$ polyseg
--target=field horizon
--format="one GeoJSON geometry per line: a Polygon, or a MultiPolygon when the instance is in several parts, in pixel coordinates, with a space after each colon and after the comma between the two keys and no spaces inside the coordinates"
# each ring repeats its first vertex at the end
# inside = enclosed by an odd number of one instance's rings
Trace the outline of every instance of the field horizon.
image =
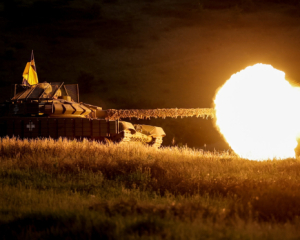
{"type": "Polygon", "coordinates": [[[139,144],[106,144],[84,140],[80,141],[72,141],[64,139],[21,140],[13,138],[1,138],[0,143],[0,229],[3,239],[128,239],[293,239],[300,237],[298,229],[300,210],[299,172],[300,166],[300,158],[280,160],[269,160],[261,162],[245,160],[228,151],[220,152],[212,152],[183,147],[165,147],[157,149],[139,144]]]}

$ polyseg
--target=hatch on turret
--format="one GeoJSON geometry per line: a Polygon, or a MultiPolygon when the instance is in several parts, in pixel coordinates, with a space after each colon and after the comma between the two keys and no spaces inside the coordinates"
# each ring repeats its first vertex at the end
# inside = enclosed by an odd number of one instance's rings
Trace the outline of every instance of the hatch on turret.
{"type": "Polygon", "coordinates": [[[62,82],[53,82],[49,83],[45,82],[43,83],[39,83],[35,85],[30,86],[26,86],[19,84],[15,84],[14,87],[14,95],[11,99],[12,101],[37,100],[48,100],[60,98],[68,100],[70,100],[70,99],[75,102],[79,102],[79,93],[78,84],[65,84],[62,82]]]}

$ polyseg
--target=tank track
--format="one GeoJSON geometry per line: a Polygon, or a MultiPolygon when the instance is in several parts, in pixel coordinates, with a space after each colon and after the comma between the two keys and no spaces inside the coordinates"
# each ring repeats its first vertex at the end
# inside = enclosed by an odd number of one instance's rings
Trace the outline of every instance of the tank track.
{"type": "Polygon", "coordinates": [[[161,146],[162,142],[162,137],[154,138],[151,137],[141,133],[137,132],[134,134],[132,134],[130,130],[125,130],[123,131],[112,139],[115,142],[122,143],[135,142],[139,142],[145,144],[147,144],[155,148],[159,148],[161,146]]]}
{"type": "Polygon", "coordinates": [[[151,146],[155,148],[159,148],[161,145],[163,141],[162,137],[156,137],[158,138],[153,138],[152,142],[148,144],[151,146]]]}

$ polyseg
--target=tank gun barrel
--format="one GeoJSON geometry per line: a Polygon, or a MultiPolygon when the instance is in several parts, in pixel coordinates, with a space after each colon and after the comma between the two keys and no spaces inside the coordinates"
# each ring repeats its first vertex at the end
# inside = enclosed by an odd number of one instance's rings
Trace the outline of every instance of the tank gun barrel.
{"type": "Polygon", "coordinates": [[[107,120],[116,120],[126,118],[148,119],[153,118],[163,118],[163,119],[167,117],[175,118],[179,117],[183,118],[184,117],[196,117],[209,118],[207,117],[214,118],[215,116],[215,110],[212,108],[191,108],[187,109],[181,108],[166,108],[162,109],[119,109],[121,110],[109,109],[101,112],[105,112],[104,115],[107,120]]]}

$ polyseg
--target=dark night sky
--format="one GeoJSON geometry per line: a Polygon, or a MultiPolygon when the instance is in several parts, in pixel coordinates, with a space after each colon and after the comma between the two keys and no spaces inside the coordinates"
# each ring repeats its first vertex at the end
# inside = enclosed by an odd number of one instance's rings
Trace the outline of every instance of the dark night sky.
{"type": "MultiPolygon", "coordinates": [[[[1,101],[9,97],[9,91],[11,83],[21,83],[21,75],[33,48],[40,81],[61,81],[80,84],[81,100],[105,108],[156,108],[171,107],[184,108],[211,107],[216,90],[234,73],[248,66],[257,63],[266,63],[285,72],[287,79],[300,83],[299,65],[300,55],[300,6],[296,0],[285,1],[273,0],[262,1],[254,0],[218,1],[200,0],[106,0],[100,1],[38,0],[8,0],[0,3],[0,24],[1,28],[0,57],[1,101]]],[[[192,147],[202,148],[205,143],[209,149],[224,149],[228,147],[213,126],[213,121],[194,118],[145,121],[146,123],[163,127],[167,134],[164,143],[169,144],[174,136],[177,143],[182,143],[192,147]]]]}

